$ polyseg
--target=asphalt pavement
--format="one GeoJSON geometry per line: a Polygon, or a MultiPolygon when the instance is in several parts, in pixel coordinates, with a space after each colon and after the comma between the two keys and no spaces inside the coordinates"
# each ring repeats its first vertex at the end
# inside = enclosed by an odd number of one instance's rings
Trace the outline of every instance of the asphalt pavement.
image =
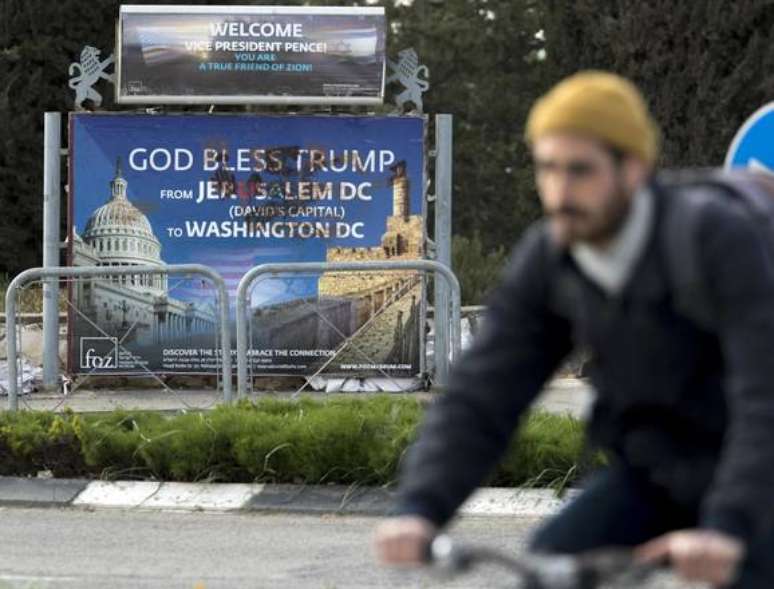
{"type": "MultiPolygon", "coordinates": [[[[448,588],[463,589],[513,587],[508,576],[498,569],[486,568],[450,582],[426,570],[398,571],[375,567],[369,546],[376,518],[356,516],[272,514],[249,512],[224,513],[148,511],[119,509],[38,508],[0,507],[0,587],[34,589],[65,588],[181,588],[193,589],[244,588],[340,589],[385,588],[448,588]]],[[[455,538],[516,552],[523,550],[529,529],[540,521],[535,518],[515,517],[465,517],[450,529],[455,538]]],[[[661,577],[640,587],[656,589],[689,589],[661,577]]]]}

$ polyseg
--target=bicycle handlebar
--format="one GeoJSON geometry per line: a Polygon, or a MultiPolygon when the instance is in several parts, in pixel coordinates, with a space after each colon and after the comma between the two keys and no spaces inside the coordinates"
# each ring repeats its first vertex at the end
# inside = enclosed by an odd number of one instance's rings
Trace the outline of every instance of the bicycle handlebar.
{"type": "Polygon", "coordinates": [[[522,586],[526,589],[594,589],[603,583],[621,579],[632,582],[639,582],[657,569],[660,565],[644,565],[635,561],[630,550],[611,548],[592,551],[576,555],[529,554],[518,558],[509,556],[496,550],[484,547],[457,545],[449,536],[439,535],[429,546],[427,557],[428,561],[453,574],[465,572],[479,564],[495,564],[506,569],[522,581],[522,586]]]}

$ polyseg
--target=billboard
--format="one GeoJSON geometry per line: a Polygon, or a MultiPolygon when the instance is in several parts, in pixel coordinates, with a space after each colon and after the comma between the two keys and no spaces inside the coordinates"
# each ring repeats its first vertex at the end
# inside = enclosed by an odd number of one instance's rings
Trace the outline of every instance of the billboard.
{"type": "MultiPolygon", "coordinates": [[[[426,247],[423,208],[425,119],[421,117],[371,116],[158,115],[79,113],[70,115],[69,261],[74,265],[153,265],[197,263],[209,265],[225,277],[231,297],[232,322],[237,284],[247,270],[264,262],[401,260],[422,258],[426,247]]],[[[250,369],[259,374],[385,374],[404,376],[419,374],[424,283],[415,272],[388,272],[379,274],[286,275],[257,281],[249,296],[250,369]]],[[[72,293],[74,312],[69,323],[69,367],[72,372],[214,372],[218,369],[217,318],[213,289],[200,281],[132,275],[78,282],[72,293]]]]}
{"type": "Polygon", "coordinates": [[[117,103],[205,104],[234,103],[333,104],[380,104],[383,99],[385,62],[385,17],[383,8],[247,6],[138,6],[121,6],[117,32],[118,64],[117,103]]]}

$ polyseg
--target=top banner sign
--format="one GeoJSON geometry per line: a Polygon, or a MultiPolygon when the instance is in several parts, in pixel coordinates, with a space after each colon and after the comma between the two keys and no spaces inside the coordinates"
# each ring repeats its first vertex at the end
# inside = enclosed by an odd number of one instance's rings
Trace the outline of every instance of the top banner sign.
{"type": "Polygon", "coordinates": [[[276,104],[382,104],[384,91],[385,51],[385,15],[382,7],[176,6],[121,5],[118,27],[117,102],[127,104],[235,104],[253,103],[276,104]]]}

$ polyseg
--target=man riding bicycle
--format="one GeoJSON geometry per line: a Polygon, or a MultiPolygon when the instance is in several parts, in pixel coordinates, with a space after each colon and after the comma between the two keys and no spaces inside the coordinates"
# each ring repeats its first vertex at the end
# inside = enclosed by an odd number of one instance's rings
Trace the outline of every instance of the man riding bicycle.
{"type": "Polygon", "coordinates": [[[418,440],[404,461],[396,513],[378,527],[374,544],[379,558],[387,564],[418,564],[424,560],[427,544],[498,462],[522,413],[572,348],[579,345],[591,351],[589,375],[597,394],[589,425],[590,444],[606,449],[611,464],[587,482],[581,495],[535,533],[530,548],[539,552],[571,554],[606,546],[631,546],[642,561],[668,560],[682,578],[738,589],[773,588],[774,580],[774,359],[774,266],[754,219],[731,199],[707,195],[697,226],[698,264],[712,308],[711,328],[681,312],[669,268],[670,249],[664,231],[680,195],[653,173],[658,153],[658,131],[638,90],[623,78],[603,72],[582,72],[563,81],[535,104],[528,118],[526,135],[533,153],[537,186],[546,218],[530,228],[515,249],[501,283],[491,296],[481,334],[454,368],[448,389],[429,411],[418,440]]]}

